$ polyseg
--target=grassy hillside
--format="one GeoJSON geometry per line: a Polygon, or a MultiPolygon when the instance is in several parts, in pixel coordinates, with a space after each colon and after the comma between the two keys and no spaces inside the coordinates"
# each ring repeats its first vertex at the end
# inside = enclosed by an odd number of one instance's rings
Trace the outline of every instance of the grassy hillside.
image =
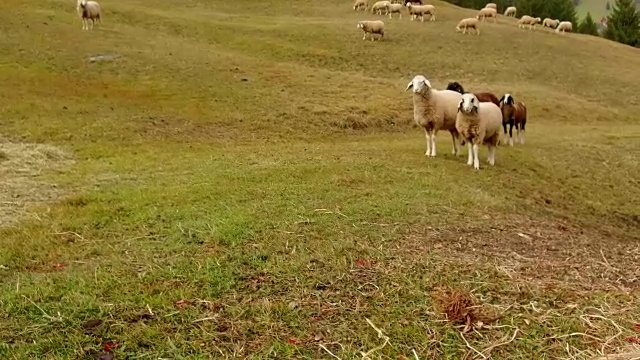
{"type": "Polygon", "coordinates": [[[362,41],[356,21],[379,16],[353,12],[348,1],[183,1],[157,0],[101,1],[105,14],[103,25],[84,33],[72,2],[59,0],[4,0],[0,5],[0,55],[0,169],[3,194],[0,204],[0,357],[10,359],[90,359],[107,348],[117,359],[302,358],[354,358],[374,349],[371,358],[450,359],[481,358],[477,350],[501,359],[582,358],[631,350],[639,333],[640,188],[639,50],[595,37],[518,29],[512,19],[482,25],[480,36],[462,35],[453,30],[458,20],[476,13],[437,1],[437,22],[427,23],[385,19],[389,31],[383,42],[362,41]],[[412,100],[405,86],[415,74],[425,74],[438,89],[455,80],[471,90],[510,93],[528,105],[527,144],[498,148],[496,166],[488,167],[483,146],[480,172],[466,166],[466,148],[457,159],[450,154],[450,136],[439,132],[437,158],[424,158],[424,132],[412,125],[412,100]],[[462,332],[465,325],[444,321],[443,304],[456,299],[446,289],[458,291],[480,305],[470,314],[475,331],[462,332]],[[116,55],[113,60],[90,62],[89,57],[99,54],[116,55]],[[366,319],[390,337],[385,344],[366,319]]]}

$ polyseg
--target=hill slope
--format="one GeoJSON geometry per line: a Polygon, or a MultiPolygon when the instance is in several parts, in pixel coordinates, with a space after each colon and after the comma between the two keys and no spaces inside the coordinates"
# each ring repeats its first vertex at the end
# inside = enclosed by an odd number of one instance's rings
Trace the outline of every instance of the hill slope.
{"type": "Polygon", "coordinates": [[[11,151],[0,154],[13,160],[4,180],[17,225],[0,229],[0,305],[0,354],[5,358],[79,358],[115,345],[116,358],[128,356],[203,359],[213,356],[269,358],[329,357],[320,344],[342,358],[351,358],[383,344],[365,318],[383,330],[391,342],[374,354],[434,357],[460,360],[472,347],[481,350],[516,337],[490,352],[498,358],[580,357],[599,352],[616,353],[627,347],[638,312],[638,258],[640,101],[635,91],[640,80],[639,50],[594,37],[519,30],[513,20],[500,18],[498,24],[483,23],[480,37],[455,33],[456,22],[476,12],[437,2],[437,21],[429,23],[385,19],[388,29],[384,42],[363,41],[356,21],[380,16],[355,12],[343,1],[184,1],[180,7],[170,0],[101,1],[105,14],[103,25],[83,33],[72,2],[59,0],[6,0],[0,4],[0,29],[7,37],[0,45],[0,132],[8,143],[40,143],[54,148],[20,166],[11,151]],[[508,92],[528,105],[527,144],[498,148],[496,167],[487,166],[484,146],[479,173],[465,166],[466,150],[457,159],[450,155],[450,136],[438,133],[438,157],[425,159],[423,131],[412,126],[412,102],[404,87],[415,74],[425,74],[438,89],[455,80],[474,91],[508,92]],[[460,329],[441,321],[440,302],[448,287],[471,293],[487,315],[502,314],[493,326],[460,336],[460,329]],[[20,186],[26,168],[32,181],[57,189],[45,198],[35,185],[20,186]],[[113,60],[89,62],[90,55],[116,55],[113,60]],[[65,159],[61,166],[38,165],[65,159]]]}

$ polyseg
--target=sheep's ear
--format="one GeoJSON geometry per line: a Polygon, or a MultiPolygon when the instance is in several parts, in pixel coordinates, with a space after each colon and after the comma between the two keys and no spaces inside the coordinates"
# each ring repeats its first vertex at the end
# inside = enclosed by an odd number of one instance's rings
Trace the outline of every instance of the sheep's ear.
{"type": "Polygon", "coordinates": [[[405,90],[406,91],[412,88],[413,86],[413,81],[412,81],[410,82],[409,82],[405,90]]]}
{"type": "Polygon", "coordinates": [[[503,95],[499,100],[499,104],[502,105],[504,101],[505,96],[503,95]]]}

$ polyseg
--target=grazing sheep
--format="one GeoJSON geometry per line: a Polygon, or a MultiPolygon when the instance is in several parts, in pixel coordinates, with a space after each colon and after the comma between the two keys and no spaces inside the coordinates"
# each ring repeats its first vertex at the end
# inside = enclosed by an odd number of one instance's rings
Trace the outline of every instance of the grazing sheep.
{"type": "Polygon", "coordinates": [[[487,3],[485,6],[485,8],[492,8],[496,10],[497,12],[497,5],[494,3],[487,3]]]}
{"type": "Polygon", "coordinates": [[[371,12],[380,15],[382,15],[382,11],[383,9],[385,10],[385,14],[383,15],[387,15],[387,4],[390,4],[390,1],[385,1],[379,1],[375,3],[374,4],[371,9],[371,12]]]}
{"type": "Polygon", "coordinates": [[[474,94],[470,93],[466,93],[461,96],[458,107],[455,125],[462,139],[468,143],[468,160],[467,165],[473,165],[474,169],[479,170],[479,164],[478,151],[480,145],[485,144],[488,146],[488,161],[490,165],[494,166],[496,148],[500,140],[500,125],[502,121],[502,116],[500,108],[492,102],[480,102],[474,94]]]}
{"type": "Polygon", "coordinates": [[[387,4],[386,8],[389,15],[389,18],[392,19],[392,13],[398,13],[399,15],[399,19],[403,18],[402,17],[402,10],[404,6],[401,4],[387,4]]]}
{"type": "Polygon", "coordinates": [[[548,27],[553,29],[557,27],[560,22],[560,21],[556,19],[556,20],[549,18],[545,18],[542,22],[542,26],[544,27],[548,27]]]}
{"type": "Polygon", "coordinates": [[[562,33],[567,32],[572,32],[572,23],[569,21],[561,21],[556,28],[555,32],[557,33],[562,32],[562,33]]]}
{"type": "Polygon", "coordinates": [[[89,18],[91,21],[91,29],[93,29],[96,19],[102,25],[102,17],[100,5],[96,1],[90,0],[91,1],[83,0],[78,0],[77,6],[77,10],[82,20],[83,30],[89,30],[89,18]]]}
{"type": "Polygon", "coordinates": [[[360,8],[362,8],[366,11],[368,7],[368,3],[367,0],[357,0],[354,2],[353,9],[354,10],[360,10],[360,8]]]}
{"type": "Polygon", "coordinates": [[[383,21],[379,20],[365,20],[363,21],[359,21],[356,28],[362,29],[364,33],[363,40],[365,40],[367,34],[370,34],[371,41],[375,40],[373,34],[379,34],[378,41],[380,41],[384,36],[384,30],[385,26],[383,21]]]}
{"type": "Polygon", "coordinates": [[[446,130],[451,133],[453,144],[453,153],[456,157],[459,153],[458,140],[459,136],[455,125],[458,103],[462,95],[452,90],[438,90],[433,88],[428,80],[422,75],[416,75],[407,86],[405,90],[413,89],[414,122],[425,129],[426,145],[426,156],[436,157],[436,135],[439,130],[446,130]]]}
{"type": "Polygon", "coordinates": [[[523,28],[527,25],[529,25],[529,29],[532,30],[535,25],[541,21],[540,17],[534,18],[528,15],[523,15],[517,23],[519,27],[519,28],[523,28]]]}
{"type": "Polygon", "coordinates": [[[476,32],[478,36],[480,33],[478,25],[478,19],[474,18],[466,18],[464,19],[463,19],[458,23],[456,27],[456,31],[459,32],[462,28],[462,33],[465,34],[467,33],[467,29],[474,29],[476,32]]]}
{"type": "Polygon", "coordinates": [[[406,6],[411,17],[411,20],[417,19],[418,15],[423,23],[424,20],[424,15],[429,13],[430,17],[430,21],[435,21],[435,6],[431,5],[414,5],[410,3],[406,5],[406,6]]]}
{"type": "Polygon", "coordinates": [[[508,17],[514,17],[516,16],[517,8],[514,6],[510,6],[505,10],[504,15],[508,17]]]}
{"type": "Polygon", "coordinates": [[[516,144],[519,138],[521,143],[524,144],[524,133],[527,120],[527,109],[524,103],[520,101],[516,102],[511,94],[506,94],[499,100],[500,108],[502,115],[502,121],[505,137],[507,132],[506,125],[509,124],[509,142],[510,146],[513,146],[513,138],[512,130],[515,125],[516,128],[516,144]]]}
{"type": "Polygon", "coordinates": [[[495,24],[497,17],[497,13],[496,9],[490,8],[486,8],[486,7],[480,10],[479,10],[477,15],[476,18],[485,21],[485,18],[490,17],[488,18],[493,18],[495,24]]]}
{"type": "MultiPolygon", "coordinates": [[[[493,94],[489,92],[476,92],[472,94],[474,94],[480,102],[491,102],[498,106],[499,106],[499,101],[497,97],[493,94]]],[[[466,93],[463,87],[460,83],[456,82],[449,82],[446,89],[458,92],[462,94],[466,93]]]]}

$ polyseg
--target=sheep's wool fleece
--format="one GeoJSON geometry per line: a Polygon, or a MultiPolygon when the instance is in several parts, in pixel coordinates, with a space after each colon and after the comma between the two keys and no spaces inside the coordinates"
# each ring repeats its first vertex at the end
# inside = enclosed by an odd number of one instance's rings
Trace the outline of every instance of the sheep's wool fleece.
{"type": "Polygon", "coordinates": [[[440,90],[430,89],[425,93],[413,93],[414,117],[414,121],[419,125],[428,129],[436,127],[444,130],[455,129],[456,116],[458,103],[462,95],[457,92],[449,90],[440,90]]]}
{"type": "Polygon", "coordinates": [[[461,111],[457,113],[456,123],[456,127],[458,131],[465,140],[469,140],[471,138],[479,138],[486,142],[486,140],[495,136],[499,136],[502,123],[502,114],[499,107],[492,103],[486,103],[480,102],[478,108],[477,114],[468,114],[461,111]],[[484,125],[482,127],[481,121],[484,125]]]}

